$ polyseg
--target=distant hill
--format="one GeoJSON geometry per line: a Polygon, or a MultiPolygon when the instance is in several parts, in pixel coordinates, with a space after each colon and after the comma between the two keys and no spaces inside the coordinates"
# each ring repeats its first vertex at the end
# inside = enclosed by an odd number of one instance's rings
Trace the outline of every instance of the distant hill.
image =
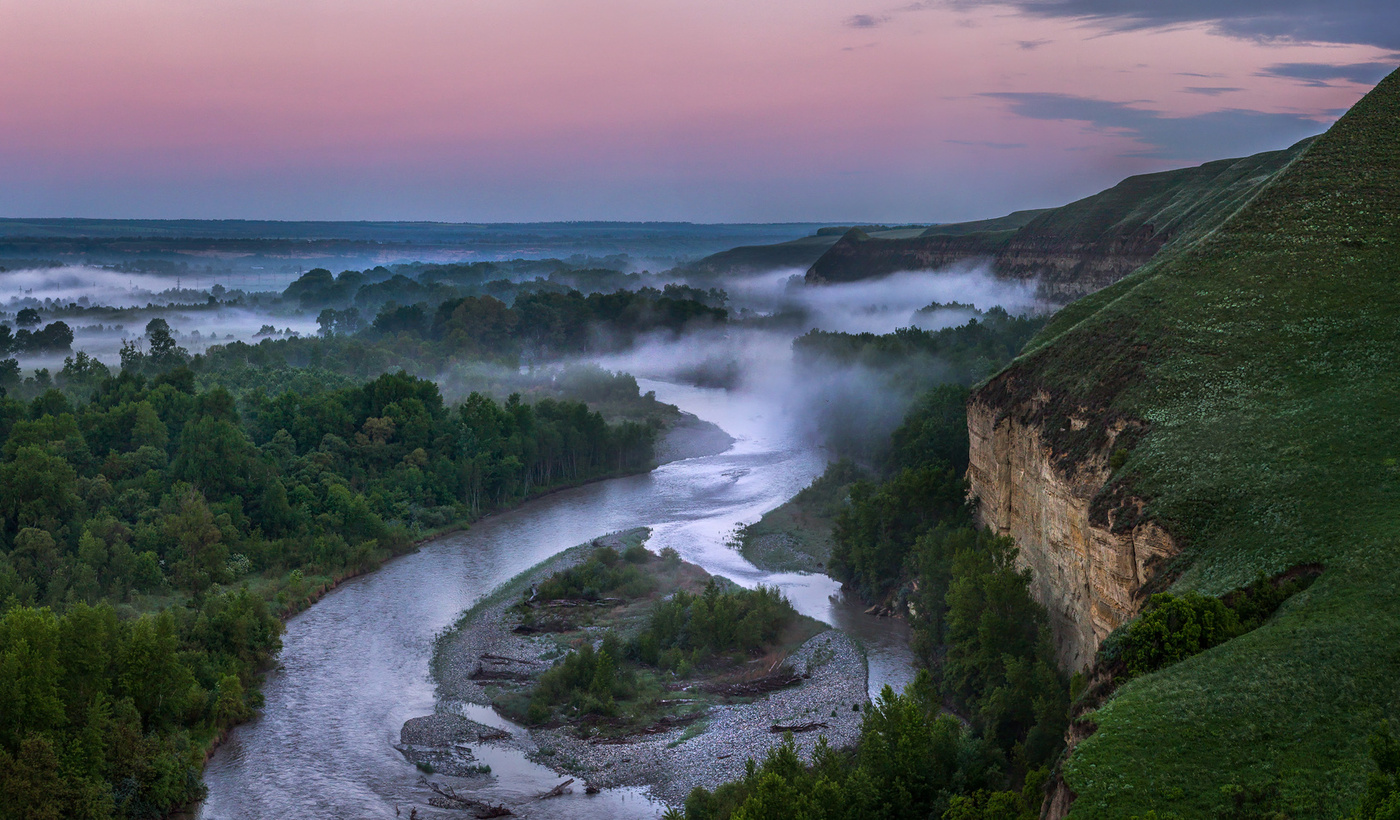
{"type": "Polygon", "coordinates": [[[215,273],[254,269],[290,274],[320,266],[338,270],[413,261],[445,262],[584,257],[620,257],[608,263],[624,267],[670,268],[737,245],[772,244],[810,235],[828,226],[824,223],[708,224],[677,222],[598,222],[464,223],[368,221],[175,220],[37,219],[0,218],[0,267],[49,262],[121,266],[125,269],[161,272],[213,268],[215,273]]]}
{"type": "MultiPolygon", "coordinates": [[[[716,253],[682,267],[683,272],[693,277],[706,278],[764,272],[785,269],[806,270],[834,245],[850,230],[868,230],[857,228],[844,229],[827,225],[817,230],[815,234],[772,245],[744,245],[716,253]]],[[[910,226],[890,228],[869,228],[869,235],[886,240],[899,240],[917,236],[939,227],[910,226]]]]}
{"type": "Polygon", "coordinates": [[[1197,167],[1131,177],[1105,191],[1059,208],[1017,212],[1002,218],[934,227],[915,237],[892,239],[850,231],[824,252],[809,268],[805,278],[811,283],[855,281],[907,270],[929,270],[984,258],[998,274],[1021,279],[1038,278],[1044,296],[1064,303],[1113,283],[1162,252],[1187,245],[1222,222],[1305,149],[1307,140],[1286,150],[1212,162],[1197,167]]]}
{"type": "MultiPolygon", "coordinates": [[[[1261,576],[1321,569],[1317,583],[1288,601],[1259,628],[1083,702],[1049,815],[1081,818],[1172,817],[1340,818],[1354,806],[1368,772],[1366,738],[1382,719],[1400,713],[1400,312],[1400,78],[1390,75],[1320,138],[1278,154],[1127,181],[1109,192],[1039,217],[1017,233],[1021,247],[1037,236],[1075,248],[1107,235],[1144,251],[1133,224],[1168,250],[1129,276],[1063,309],[1013,364],[974,392],[969,408],[972,486],[986,524],[1016,537],[1036,595],[1049,609],[1066,666],[1084,669],[1103,639],[1136,616],[1154,592],[1224,594],[1261,576]],[[1211,232],[1212,220],[1248,200],[1211,232]]],[[[1111,660],[1100,656],[1093,680],[1101,684],[1111,660]]]]}

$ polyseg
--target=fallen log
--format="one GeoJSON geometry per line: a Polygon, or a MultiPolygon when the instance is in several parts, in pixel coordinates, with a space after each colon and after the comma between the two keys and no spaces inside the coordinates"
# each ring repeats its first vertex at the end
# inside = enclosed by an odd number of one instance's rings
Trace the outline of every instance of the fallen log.
{"type": "Polygon", "coordinates": [[[574,779],[571,778],[557,785],[548,791],[537,796],[536,800],[542,800],[551,798],[561,796],[569,791],[568,787],[574,783],[574,779]]]}
{"type": "Polygon", "coordinates": [[[429,799],[429,804],[437,808],[471,810],[476,818],[495,818],[513,816],[513,811],[500,804],[493,804],[470,797],[458,794],[452,787],[421,779],[419,783],[424,783],[437,795],[429,799]]]}
{"type": "Polygon", "coordinates": [[[770,732],[776,734],[781,734],[790,732],[795,734],[808,732],[828,727],[827,722],[813,722],[809,723],[789,725],[774,724],[770,726],[770,732]]]}
{"type": "Polygon", "coordinates": [[[489,670],[480,667],[468,677],[473,681],[515,681],[520,682],[532,680],[531,676],[522,673],[499,670],[489,670]]]}

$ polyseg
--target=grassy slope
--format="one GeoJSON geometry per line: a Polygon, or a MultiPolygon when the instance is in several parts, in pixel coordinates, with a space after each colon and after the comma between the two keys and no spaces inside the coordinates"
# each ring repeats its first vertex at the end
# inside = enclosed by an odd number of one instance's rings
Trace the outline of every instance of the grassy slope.
{"type": "Polygon", "coordinates": [[[1151,234],[1167,237],[1168,245],[1195,241],[1247,201],[1268,178],[1299,155],[1310,141],[1306,140],[1286,150],[1266,152],[1240,159],[1224,159],[1193,167],[1130,177],[1109,189],[1067,205],[1044,212],[1026,225],[1011,242],[1032,244],[1044,240],[1092,242],[1106,235],[1126,236],[1145,229],[1151,234]]]}
{"type": "Polygon", "coordinates": [[[965,222],[935,225],[921,232],[918,236],[961,235],[988,232],[996,232],[1020,229],[1037,217],[1053,209],[1034,209],[1017,211],[1002,217],[965,222]]]}
{"type": "Polygon", "coordinates": [[[997,272],[1015,276],[1042,276],[1050,283],[1104,275],[1100,273],[1083,274],[1076,268],[1046,271],[1064,257],[1079,258],[1091,268],[1108,258],[1121,257],[1120,263],[1131,268],[1153,255],[1195,242],[1250,199],[1274,174],[1301,153],[1310,141],[1304,141],[1286,150],[1267,152],[1245,158],[1220,160],[1193,167],[1131,177],[1109,189],[1058,208],[1017,212],[1000,218],[932,227],[913,237],[899,236],[892,232],[869,234],[852,230],[814,262],[808,278],[826,281],[853,281],[899,270],[937,267],[961,259],[992,256],[997,272]]]}
{"type": "Polygon", "coordinates": [[[1149,430],[1113,481],[1151,500],[1148,511],[1184,544],[1175,587],[1219,594],[1264,572],[1316,560],[1328,568],[1314,587],[1286,603],[1270,623],[1243,637],[1129,685],[1093,716],[1099,730],[1077,748],[1065,767],[1066,780],[1077,794],[1073,817],[1127,817],[1151,810],[1206,817],[1225,807],[1222,787],[1276,784],[1293,817],[1335,817],[1352,804],[1365,777],[1365,735],[1400,703],[1400,346],[1400,76],[1392,74],[1225,225],[1200,243],[1154,263],[1068,309],[984,392],[1048,390],[1053,400],[1041,413],[1051,422],[1083,402],[1102,416],[1128,415],[1149,421],[1149,430]]]}

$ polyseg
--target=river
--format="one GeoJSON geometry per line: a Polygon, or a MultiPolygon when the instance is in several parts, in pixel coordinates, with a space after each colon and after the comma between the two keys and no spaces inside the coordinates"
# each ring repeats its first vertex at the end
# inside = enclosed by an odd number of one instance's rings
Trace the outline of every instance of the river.
{"type": "MultiPolygon", "coordinates": [[[[722,454],[673,462],[644,475],[609,480],[554,494],[478,522],[467,531],[440,538],[366,576],[347,582],[288,622],[279,666],[266,676],[261,714],[235,729],[205,767],[208,796],[197,812],[202,820],[409,817],[469,817],[468,813],[430,809],[421,773],[393,747],[405,720],[434,712],[434,687],[428,669],[434,638],[475,601],[514,575],[554,554],[604,533],[640,526],[652,527],[651,549],[673,546],[684,558],[749,587],[761,583],[780,586],[800,611],[853,633],[868,649],[872,694],[887,682],[899,688],[913,676],[904,622],[872,618],[841,598],[838,585],[825,575],[765,574],[725,544],[734,529],[790,498],[824,469],[824,452],[799,435],[776,403],[755,395],[638,380],[661,399],[718,425],[737,440],[722,454]]],[[[664,809],[635,788],[586,797],[580,793],[532,805],[529,817],[653,818],[664,809]]],[[[562,778],[515,753],[482,745],[475,749],[498,777],[487,794],[508,803],[554,786],[562,778]]],[[[471,716],[505,726],[490,714],[471,716]]]]}

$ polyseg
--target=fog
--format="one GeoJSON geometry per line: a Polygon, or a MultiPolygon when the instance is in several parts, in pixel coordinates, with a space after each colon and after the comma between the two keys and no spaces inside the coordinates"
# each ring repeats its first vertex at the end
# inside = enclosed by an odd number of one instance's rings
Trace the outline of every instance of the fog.
{"type": "Polygon", "coordinates": [[[33,302],[53,301],[64,304],[75,303],[81,306],[102,305],[117,307],[132,307],[173,302],[165,292],[177,290],[192,282],[149,273],[130,273],[83,266],[18,270],[0,272],[0,298],[5,299],[7,310],[12,312],[33,302]]]}
{"type": "MultiPolygon", "coordinates": [[[[145,325],[153,318],[164,318],[171,327],[179,344],[191,353],[202,353],[210,346],[236,340],[255,342],[261,339],[314,334],[319,330],[314,316],[295,311],[263,309],[225,303],[209,304],[210,291],[188,287],[193,283],[180,277],[115,271],[91,267],[71,266],[0,272],[0,323],[16,327],[16,313],[25,308],[35,308],[41,316],[41,325],[63,320],[74,331],[73,351],[81,350],[110,366],[118,366],[122,342],[144,338],[145,325]]],[[[62,368],[65,353],[15,353],[25,371],[62,368]]],[[[248,295],[236,290],[224,295],[228,301],[247,301],[248,295]]]]}
{"type": "Polygon", "coordinates": [[[883,334],[912,325],[928,331],[963,325],[977,314],[971,308],[955,307],[924,311],[931,303],[967,305],[983,311],[1000,305],[1013,314],[1042,312],[1047,306],[1035,297],[1037,282],[1011,282],[993,277],[985,267],[962,267],[936,272],[907,272],[855,283],[813,286],[803,283],[799,272],[784,270],[724,281],[735,314],[753,319],[723,328],[702,330],[679,337],[652,335],[629,350],[597,359],[602,366],[647,378],[727,388],[764,400],[767,405],[781,408],[792,428],[838,453],[866,460],[873,458],[916,398],[912,389],[886,374],[862,366],[804,365],[794,361],[793,339],[809,330],[883,334]]]}
{"type": "MultiPolygon", "coordinates": [[[[728,278],[718,283],[730,296],[731,323],[676,336],[668,333],[645,336],[625,351],[552,364],[533,374],[482,364],[461,365],[438,375],[446,396],[456,400],[472,389],[531,392],[531,385],[547,384],[551,373],[569,364],[592,363],[645,378],[731,389],[781,411],[792,428],[845,454],[871,459],[914,400],[914,388],[890,373],[872,371],[864,367],[802,364],[794,362],[793,339],[811,330],[883,334],[905,326],[931,330],[962,325],[979,312],[999,305],[1013,313],[1040,312],[1048,307],[1035,297],[1036,283],[997,279],[985,267],[966,265],[935,272],[906,272],[854,283],[808,286],[794,268],[728,278]]],[[[27,306],[40,310],[42,324],[62,319],[74,330],[73,350],[83,350],[115,369],[123,341],[142,339],[147,321],[160,316],[170,324],[178,344],[194,354],[233,340],[251,341],[317,333],[315,313],[279,307],[248,307],[259,300],[239,291],[221,293],[225,301],[210,304],[210,291],[191,289],[181,278],[84,267],[0,272],[0,321],[14,325],[14,313],[27,306]]],[[[24,371],[61,368],[66,354],[18,354],[24,371]]],[[[918,365],[926,371],[939,365],[931,361],[918,365]]]]}
{"type": "Polygon", "coordinates": [[[768,314],[799,313],[804,331],[811,328],[852,333],[887,333],[899,327],[917,326],[929,331],[965,323],[974,314],[968,310],[946,310],[915,318],[915,312],[934,303],[966,303],[982,311],[999,305],[1014,314],[1040,311],[1047,307],[1043,300],[1036,298],[1037,283],[1033,280],[1015,281],[996,278],[985,265],[962,265],[938,271],[903,272],[852,283],[809,285],[802,281],[802,270],[780,270],[752,277],[732,277],[722,283],[735,307],[768,314]]]}

